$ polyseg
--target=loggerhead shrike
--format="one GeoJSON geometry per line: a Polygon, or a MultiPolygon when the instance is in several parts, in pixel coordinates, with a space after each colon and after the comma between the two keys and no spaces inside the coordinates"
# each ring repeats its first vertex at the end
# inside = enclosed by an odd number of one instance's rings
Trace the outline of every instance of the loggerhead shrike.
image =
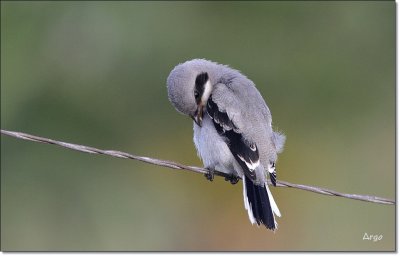
{"type": "Polygon", "coordinates": [[[282,152],[285,139],[285,135],[272,131],[272,119],[270,111],[262,97],[252,81],[238,71],[224,65],[202,59],[194,59],[178,65],[172,70],[167,80],[168,94],[169,99],[177,111],[190,116],[194,121],[194,142],[199,156],[208,170],[207,179],[213,180],[213,171],[217,170],[230,175],[230,180],[233,185],[238,182],[238,176],[243,179],[243,187],[244,203],[251,223],[261,224],[274,231],[277,227],[274,214],[280,217],[280,212],[268,187],[266,175],[268,172],[272,184],[276,187],[276,173],[275,166],[278,153],[282,152]]]}

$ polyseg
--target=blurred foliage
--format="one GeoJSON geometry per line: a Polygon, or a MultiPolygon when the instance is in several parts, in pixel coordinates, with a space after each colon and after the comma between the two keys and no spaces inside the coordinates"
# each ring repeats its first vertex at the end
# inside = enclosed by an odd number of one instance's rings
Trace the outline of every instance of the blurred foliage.
{"type": "MultiPolygon", "coordinates": [[[[176,112],[167,99],[166,79],[171,69],[177,64],[193,58],[205,58],[229,65],[240,70],[255,82],[271,109],[275,128],[287,134],[287,143],[278,163],[278,178],[292,182],[326,187],[344,192],[395,198],[395,2],[333,2],[15,2],[1,1],[1,128],[108,149],[113,149],[200,166],[192,141],[192,121],[176,112]]],[[[3,250],[178,250],[247,250],[341,250],[395,250],[395,207],[324,196],[292,189],[271,188],[283,215],[278,221],[280,227],[275,233],[251,225],[244,209],[241,185],[232,186],[218,177],[212,184],[198,174],[175,171],[134,161],[84,154],[51,146],[25,142],[1,136],[1,241],[3,250]],[[364,233],[384,235],[380,242],[363,240],[364,233]]]]}

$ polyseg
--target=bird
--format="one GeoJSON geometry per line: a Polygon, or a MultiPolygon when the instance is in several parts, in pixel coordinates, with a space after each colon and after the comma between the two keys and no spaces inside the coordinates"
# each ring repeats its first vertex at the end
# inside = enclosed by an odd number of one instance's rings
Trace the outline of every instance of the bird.
{"type": "Polygon", "coordinates": [[[272,184],[276,187],[276,169],[277,155],[283,151],[286,137],[282,132],[273,131],[271,113],[262,96],[252,81],[239,71],[228,66],[204,59],[194,59],[179,64],[173,68],[167,79],[168,98],[177,111],[193,119],[193,140],[199,156],[208,172],[205,176],[211,182],[214,178],[214,172],[218,171],[227,174],[227,180],[236,185],[240,177],[243,182],[243,189],[244,205],[251,223],[259,226],[263,225],[268,229],[275,231],[277,227],[276,216],[281,217],[281,214],[268,186],[267,179],[268,174],[272,184]]]}

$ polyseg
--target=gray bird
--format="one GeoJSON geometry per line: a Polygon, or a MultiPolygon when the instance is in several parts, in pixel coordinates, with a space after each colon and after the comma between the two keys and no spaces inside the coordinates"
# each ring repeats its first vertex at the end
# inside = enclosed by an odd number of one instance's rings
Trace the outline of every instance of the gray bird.
{"type": "Polygon", "coordinates": [[[262,97],[252,81],[238,71],[224,65],[202,59],[194,59],[178,65],[172,70],[167,80],[168,96],[176,110],[191,117],[194,122],[194,142],[199,156],[202,160],[204,165],[210,172],[206,176],[209,180],[213,181],[213,174],[215,170],[228,174],[232,184],[236,184],[240,176],[243,181],[243,188],[244,202],[251,224],[264,225],[274,231],[277,227],[274,214],[280,217],[280,212],[267,185],[267,173],[273,185],[276,186],[276,175],[275,164],[277,160],[277,154],[282,151],[286,136],[272,130],[272,119],[270,111],[262,97]]]}

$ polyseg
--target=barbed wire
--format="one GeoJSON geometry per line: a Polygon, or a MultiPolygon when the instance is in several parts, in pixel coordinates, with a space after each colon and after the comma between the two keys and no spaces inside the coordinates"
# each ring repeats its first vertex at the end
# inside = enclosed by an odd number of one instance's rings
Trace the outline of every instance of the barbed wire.
{"type": "MultiPolygon", "coordinates": [[[[172,169],[189,171],[202,174],[206,174],[210,171],[202,167],[188,166],[178,163],[166,160],[155,159],[153,158],[133,155],[128,153],[114,150],[104,150],[82,145],[69,143],[32,135],[25,133],[5,130],[1,130],[1,134],[24,140],[48,144],[56,145],[73,150],[86,153],[106,155],[119,158],[132,159],[155,165],[167,167],[172,169]]],[[[298,184],[294,184],[289,182],[277,180],[276,185],[279,187],[285,187],[298,189],[312,192],[325,195],[334,196],[376,203],[395,205],[395,200],[375,196],[343,193],[329,189],[318,187],[298,184]]],[[[230,178],[230,175],[215,170],[214,175],[223,177],[230,178]]]]}

